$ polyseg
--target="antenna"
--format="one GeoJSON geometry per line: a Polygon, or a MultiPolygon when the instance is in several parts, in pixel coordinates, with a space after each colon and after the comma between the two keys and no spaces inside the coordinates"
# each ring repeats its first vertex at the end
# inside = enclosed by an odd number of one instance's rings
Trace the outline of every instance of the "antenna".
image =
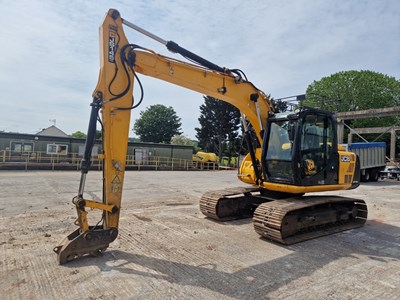
{"type": "Polygon", "coordinates": [[[49,119],[50,123],[51,121],[55,127],[56,125],[56,119],[49,119]]]}

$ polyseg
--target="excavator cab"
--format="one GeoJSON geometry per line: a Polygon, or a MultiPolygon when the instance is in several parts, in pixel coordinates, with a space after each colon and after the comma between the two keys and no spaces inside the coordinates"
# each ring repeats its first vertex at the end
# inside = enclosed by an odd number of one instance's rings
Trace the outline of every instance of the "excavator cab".
{"type": "Polygon", "coordinates": [[[267,126],[263,141],[264,141],[262,159],[264,178],[267,182],[302,186],[329,185],[338,183],[338,168],[339,166],[336,127],[335,118],[331,113],[314,109],[303,109],[296,113],[290,112],[278,113],[268,119],[267,126]]]}
{"type": "Polygon", "coordinates": [[[207,217],[222,221],[248,217],[253,217],[254,230],[263,237],[284,244],[292,244],[317,237],[363,226],[367,218],[367,206],[363,200],[331,195],[303,195],[310,192],[321,192],[330,190],[349,189],[358,185],[357,170],[357,156],[353,153],[347,152],[338,146],[335,117],[332,113],[310,108],[303,108],[296,112],[277,113],[269,116],[264,134],[262,147],[255,150],[252,158],[250,153],[243,161],[238,177],[245,182],[253,180],[258,182],[253,188],[215,191],[204,194],[200,202],[200,209],[207,217]]]}

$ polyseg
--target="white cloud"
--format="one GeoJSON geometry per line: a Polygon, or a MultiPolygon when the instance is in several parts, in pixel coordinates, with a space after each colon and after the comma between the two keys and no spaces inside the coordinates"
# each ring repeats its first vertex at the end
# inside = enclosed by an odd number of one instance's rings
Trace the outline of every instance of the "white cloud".
{"type": "MultiPolygon", "coordinates": [[[[242,69],[256,86],[275,97],[281,97],[304,93],[310,82],[339,71],[368,69],[400,78],[400,62],[398,58],[400,51],[400,3],[391,0],[373,1],[356,0],[350,1],[319,0],[315,1],[300,0],[274,1],[249,0],[193,1],[182,0],[170,1],[157,0],[143,1],[112,1],[113,8],[119,9],[124,18],[167,40],[171,40],[221,66],[242,69]]],[[[97,82],[99,56],[98,51],[98,27],[109,7],[108,1],[86,1],[17,0],[1,2],[0,35],[2,42],[0,49],[0,85],[1,91],[0,130],[15,131],[32,133],[51,124],[48,119],[57,119],[57,126],[67,133],[86,130],[89,114],[91,94],[97,82]]],[[[145,89],[145,100],[139,111],[156,103],[172,106],[182,119],[184,133],[194,138],[198,115],[198,108],[203,100],[202,96],[187,90],[141,76],[145,89]]],[[[126,33],[130,41],[172,57],[163,46],[126,28],[126,33]]],[[[140,113],[134,110],[132,117],[133,122],[140,113]]]]}

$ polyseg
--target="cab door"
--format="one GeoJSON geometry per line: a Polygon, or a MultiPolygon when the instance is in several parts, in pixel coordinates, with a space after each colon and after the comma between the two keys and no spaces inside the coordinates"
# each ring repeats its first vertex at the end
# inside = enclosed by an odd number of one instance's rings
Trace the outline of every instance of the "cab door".
{"type": "Polygon", "coordinates": [[[302,185],[329,185],[338,183],[338,170],[339,164],[337,147],[336,126],[336,122],[331,114],[318,111],[306,111],[302,118],[299,135],[299,146],[297,158],[298,166],[298,176],[302,185]]]}

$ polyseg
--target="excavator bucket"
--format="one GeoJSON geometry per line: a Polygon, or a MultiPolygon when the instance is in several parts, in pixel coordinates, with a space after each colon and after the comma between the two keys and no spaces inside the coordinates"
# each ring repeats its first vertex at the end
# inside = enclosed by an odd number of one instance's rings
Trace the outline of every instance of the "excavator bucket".
{"type": "Polygon", "coordinates": [[[57,258],[60,265],[64,264],[70,261],[85,255],[97,256],[104,252],[108,248],[109,244],[115,240],[118,235],[118,229],[115,228],[105,229],[99,226],[91,226],[87,232],[81,233],[79,228],[65,238],[60,245],[54,248],[53,251],[57,254],[57,258]]]}

